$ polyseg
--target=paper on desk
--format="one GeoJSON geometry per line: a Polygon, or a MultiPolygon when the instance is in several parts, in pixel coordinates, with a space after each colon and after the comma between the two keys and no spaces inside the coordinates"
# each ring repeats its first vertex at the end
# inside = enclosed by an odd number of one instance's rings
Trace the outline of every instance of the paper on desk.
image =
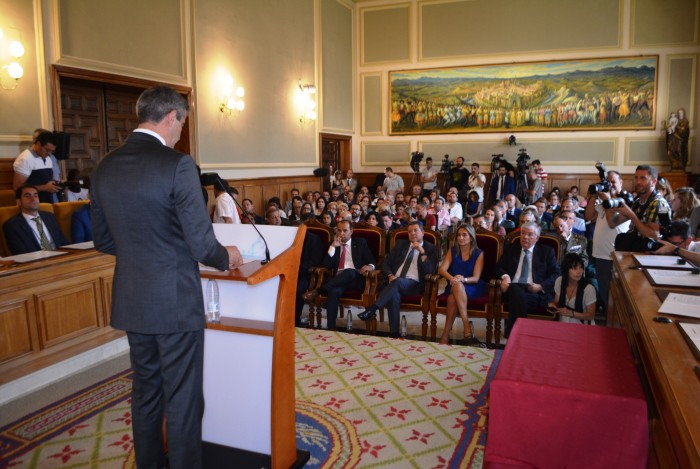
{"type": "Polygon", "coordinates": [[[84,250],[93,249],[94,247],[94,242],[92,241],[87,241],[85,242],[77,243],[61,246],[62,249],[69,249],[84,250]]]}
{"type": "Polygon", "coordinates": [[[700,275],[691,273],[690,271],[670,270],[664,270],[648,269],[647,271],[652,280],[656,285],[660,285],[684,287],[691,287],[700,288],[700,275]]]}
{"type": "Polygon", "coordinates": [[[661,267],[687,270],[691,270],[693,267],[687,263],[679,264],[677,263],[681,258],[680,256],[668,255],[652,255],[634,254],[634,259],[643,267],[661,267]]]}
{"type": "Polygon", "coordinates": [[[22,254],[10,256],[2,259],[5,260],[13,260],[17,263],[25,263],[48,258],[67,254],[67,252],[53,251],[49,251],[41,250],[38,251],[22,254]]]}
{"type": "Polygon", "coordinates": [[[686,336],[687,339],[695,348],[694,352],[697,357],[700,352],[700,324],[687,323],[679,322],[678,324],[679,326],[686,336]]]}
{"type": "MultiPolygon", "coordinates": [[[[227,273],[214,267],[207,266],[201,263],[199,263],[199,267],[200,271],[213,272],[218,272],[223,274],[227,273]]],[[[250,257],[242,257],[242,265],[245,264],[261,259],[250,257]]]]}
{"type": "Polygon", "coordinates": [[[676,315],[685,316],[696,318],[700,318],[700,296],[688,295],[670,292],[659,309],[659,313],[664,313],[676,315]]]}

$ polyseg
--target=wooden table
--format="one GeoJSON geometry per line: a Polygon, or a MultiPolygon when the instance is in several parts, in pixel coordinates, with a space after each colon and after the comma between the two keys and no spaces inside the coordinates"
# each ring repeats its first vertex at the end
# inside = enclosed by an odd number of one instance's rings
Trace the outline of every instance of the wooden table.
{"type": "MultiPolygon", "coordinates": [[[[618,324],[624,329],[639,371],[649,407],[650,448],[649,467],[700,468],[700,380],[693,368],[700,364],[694,357],[676,324],[654,322],[653,317],[659,316],[658,309],[662,303],[643,271],[636,269],[632,254],[617,252],[613,255],[614,269],[614,279],[611,287],[612,303],[609,310],[613,324],[618,324]]],[[[675,320],[680,318],[661,314],[675,320]]],[[[695,321],[683,318],[688,322],[695,321]]]]}

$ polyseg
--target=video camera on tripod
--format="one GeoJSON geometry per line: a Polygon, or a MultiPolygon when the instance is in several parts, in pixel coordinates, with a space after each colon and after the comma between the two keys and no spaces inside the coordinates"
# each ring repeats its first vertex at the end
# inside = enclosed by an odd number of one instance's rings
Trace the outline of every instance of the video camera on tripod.
{"type": "Polygon", "coordinates": [[[445,154],[443,158],[440,170],[440,173],[444,173],[445,174],[449,173],[453,166],[454,166],[454,162],[449,159],[450,158],[448,154],[445,154]]]}
{"type": "Polygon", "coordinates": [[[411,167],[414,173],[419,173],[420,171],[420,164],[423,159],[425,153],[416,151],[411,153],[410,167],[411,167]]]}
{"type": "Polygon", "coordinates": [[[521,148],[519,151],[516,162],[517,170],[519,174],[524,174],[527,172],[528,162],[531,158],[527,152],[526,148],[521,148]]]}

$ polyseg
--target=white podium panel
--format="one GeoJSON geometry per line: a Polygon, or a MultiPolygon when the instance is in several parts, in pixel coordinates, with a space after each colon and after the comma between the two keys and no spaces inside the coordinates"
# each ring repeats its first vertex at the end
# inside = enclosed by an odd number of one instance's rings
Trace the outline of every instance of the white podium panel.
{"type": "Polygon", "coordinates": [[[203,421],[203,441],[229,446],[265,454],[271,454],[271,429],[272,349],[273,337],[211,330],[205,330],[204,387],[205,409],[203,421]]]}

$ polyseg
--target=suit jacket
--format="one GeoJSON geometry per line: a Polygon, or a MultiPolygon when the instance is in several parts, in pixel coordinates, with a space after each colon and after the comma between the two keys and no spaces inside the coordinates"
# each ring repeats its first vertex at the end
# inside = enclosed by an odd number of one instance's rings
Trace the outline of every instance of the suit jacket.
{"type": "Polygon", "coordinates": [[[90,205],[85,205],[85,206],[73,213],[71,217],[71,237],[73,243],[79,243],[88,241],[92,241],[92,228],[90,216],[90,205]]]}
{"type": "MultiPolygon", "coordinates": [[[[560,276],[560,267],[556,260],[554,250],[548,246],[537,244],[534,247],[531,261],[533,280],[534,283],[542,285],[544,293],[548,295],[552,295],[556,278],[560,276]]],[[[510,275],[511,281],[515,281],[514,277],[517,270],[522,249],[520,243],[512,244],[509,243],[505,246],[503,254],[499,261],[495,273],[497,279],[506,274],[510,275]]]]}
{"type": "MultiPolygon", "coordinates": [[[[503,192],[501,195],[501,200],[505,199],[505,196],[509,194],[515,194],[516,188],[514,179],[507,174],[505,177],[503,192]]],[[[496,201],[496,196],[498,192],[498,185],[500,178],[495,174],[492,178],[490,185],[489,196],[491,200],[490,202],[492,203],[496,201]]]]}
{"type": "Polygon", "coordinates": [[[519,222],[519,217],[523,210],[519,208],[515,208],[514,207],[512,215],[509,208],[506,212],[506,219],[512,221],[516,226],[519,222]]]}
{"type": "MultiPolygon", "coordinates": [[[[32,229],[27,221],[21,213],[7,220],[3,226],[4,233],[9,250],[14,255],[28,253],[42,250],[40,243],[37,240],[32,229]]],[[[45,229],[47,229],[56,247],[60,247],[69,243],[61,231],[54,215],[50,212],[38,211],[45,229]]]]}
{"type": "Polygon", "coordinates": [[[310,278],[310,268],[317,267],[322,264],[323,248],[323,244],[318,236],[307,230],[305,237],[300,259],[299,278],[310,278]]]}
{"type": "Polygon", "coordinates": [[[216,239],[203,201],[198,174],[193,159],[166,146],[152,135],[134,131],[122,146],[105,156],[93,173],[91,184],[91,211],[94,242],[99,251],[117,256],[114,276],[111,324],[113,328],[144,334],[166,334],[199,330],[205,327],[203,297],[198,262],[223,270],[228,270],[228,252],[216,239]]]}
{"type": "MultiPolygon", "coordinates": [[[[365,265],[371,264],[375,266],[375,259],[365,239],[363,238],[353,238],[351,240],[351,251],[352,259],[356,269],[359,269],[365,265]]],[[[328,254],[324,255],[323,263],[323,267],[331,269],[334,275],[336,275],[338,269],[342,247],[340,246],[335,248],[334,254],[331,258],[328,254]]]]}
{"type": "MultiPolygon", "coordinates": [[[[381,269],[385,276],[392,275],[398,275],[398,270],[404,261],[408,253],[410,246],[410,241],[406,239],[396,240],[394,248],[390,251],[382,264],[381,269]]],[[[435,273],[438,262],[435,246],[429,242],[424,240],[423,247],[427,255],[425,261],[421,260],[422,255],[418,257],[419,282],[422,286],[426,275],[435,273]]]]}

